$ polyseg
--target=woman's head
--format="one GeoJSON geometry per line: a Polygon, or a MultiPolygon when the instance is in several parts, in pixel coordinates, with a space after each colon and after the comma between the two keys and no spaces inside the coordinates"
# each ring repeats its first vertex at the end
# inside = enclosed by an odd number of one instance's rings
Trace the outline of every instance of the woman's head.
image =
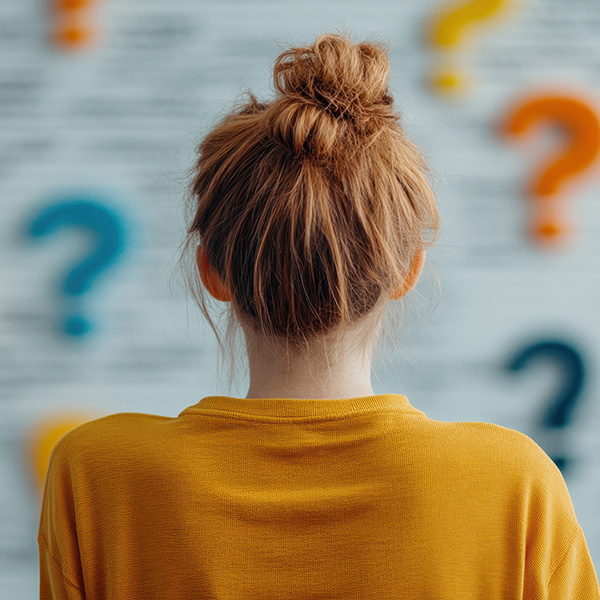
{"type": "Polygon", "coordinates": [[[206,289],[228,309],[227,338],[230,345],[237,325],[241,325],[248,337],[281,347],[282,352],[304,353],[312,350],[323,340],[352,333],[353,344],[366,349],[372,345],[390,299],[404,298],[416,282],[425,258],[425,247],[436,242],[439,224],[434,194],[426,176],[429,167],[415,145],[404,134],[388,88],[389,58],[381,43],[355,43],[345,34],[322,34],[312,45],[285,50],[276,60],[273,73],[276,96],[268,102],[259,102],[250,92],[248,101],[225,116],[200,144],[189,192],[189,223],[183,256],[193,246],[194,260],[192,291],[223,349],[222,343],[207,309],[206,289]],[[427,231],[433,234],[431,241],[423,238],[427,231]]]}

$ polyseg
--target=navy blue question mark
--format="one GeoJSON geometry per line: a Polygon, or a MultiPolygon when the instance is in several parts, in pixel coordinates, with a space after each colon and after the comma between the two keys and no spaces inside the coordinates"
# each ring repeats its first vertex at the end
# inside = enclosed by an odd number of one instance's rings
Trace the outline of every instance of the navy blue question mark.
{"type": "MultiPolygon", "coordinates": [[[[118,216],[102,203],[91,198],[89,194],[75,195],[64,201],[48,206],[28,224],[27,234],[36,240],[65,227],[87,229],[97,234],[98,242],[95,250],[67,274],[62,285],[62,290],[65,295],[78,299],[89,290],[100,274],[122,254],[125,240],[125,230],[118,216]]],[[[89,332],[92,328],[90,321],[83,316],[80,306],[67,311],[62,327],[63,331],[71,336],[81,336],[89,332]]],[[[70,304],[81,305],[79,300],[70,304]]]]}
{"type": "Polygon", "coordinates": [[[563,474],[572,466],[572,461],[566,454],[563,447],[564,443],[562,433],[568,425],[575,407],[582,393],[586,376],[585,364],[581,354],[574,346],[561,340],[550,339],[540,341],[522,349],[505,365],[506,369],[512,372],[520,371],[529,365],[531,360],[552,360],[560,366],[564,372],[562,386],[552,398],[541,419],[540,423],[543,429],[541,438],[548,438],[549,444],[555,447],[544,449],[563,474]]]}

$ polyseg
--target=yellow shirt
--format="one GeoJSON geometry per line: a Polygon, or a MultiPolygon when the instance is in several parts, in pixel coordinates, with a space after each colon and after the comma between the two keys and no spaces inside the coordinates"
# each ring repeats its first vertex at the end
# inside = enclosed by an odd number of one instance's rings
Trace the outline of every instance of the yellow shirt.
{"type": "Polygon", "coordinates": [[[438,422],[413,407],[405,395],[386,394],[337,400],[255,399],[209,396],[182,411],[176,418],[142,413],[116,413],[82,424],[62,437],[52,451],[45,482],[38,539],[40,562],[40,600],[99,600],[600,600],[598,579],[563,476],[549,456],[526,434],[488,422],[438,422]]]}

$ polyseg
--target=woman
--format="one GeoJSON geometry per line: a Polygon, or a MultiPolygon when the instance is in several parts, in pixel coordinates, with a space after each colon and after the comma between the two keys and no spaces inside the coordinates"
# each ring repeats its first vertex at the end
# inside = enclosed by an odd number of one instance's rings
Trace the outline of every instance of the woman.
{"type": "Polygon", "coordinates": [[[273,72],[277,95],[271,102],[250,101],[224,118],[201,142],[190,192],[191,212],[186,249],[194,248],[195,269],[201,278],[200,305],[222,344],[207,309],[204,290],[229,309],[228,340],[238,323],[245,334],[251,380],[246,398],[207,396],[175,417],[123,412],[87,422],[65,435],[54,447],[47,475],[39,530],[41,599],[175,600],[349,599],[374,600],[599,600],[598,579],[564,480],[556,465],[532,439],[517,431],[489,423],[436,421],[411,405],[405,394],[374,394],[370,381],[371,351],[389,301],[403,298],[416,284],[424,263],[426,246],[434,242],[440,225],[424,158],[403,133],[388,87],[389,56],[379,43],[355,43],[345,35],[323,34],[310,46],[288,49],[277,58],[273,72]]]}

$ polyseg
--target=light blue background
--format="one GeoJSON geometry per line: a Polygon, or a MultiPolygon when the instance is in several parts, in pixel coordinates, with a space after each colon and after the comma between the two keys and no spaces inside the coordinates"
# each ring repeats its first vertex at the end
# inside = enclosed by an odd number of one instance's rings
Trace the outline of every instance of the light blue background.
{"type": "MultiPolygon", "coordinates": [[[[527,90],[548,85],[600,97],[600,4],[594,1],[525,1],[513,18],[478,30],[465,57],[475,87],[463,100],[448,101],[433,94],[424,83],[436,53],[424,43],[424,28],[442,4],[437,0],[354,3],[342,2],[144,0],[105,0],[92,9],[94,21],[103,31],[97,46],[76,55],[53,50],[46,45],[47,15],[37,0],[0,4],[0,402],[0,588],[3,597],[18,600],[37,597],[39,500],[29,479],[23,443],[32,427],[60,410],[85,409],[99,416],[117,412],[144,412],[174,416],[206,395],[226,393],[225,381],[218,378],[214,335],[173,272],[186,227],[183,217],[184,171],[193,163],[195,144],[248,88],[264,99],[271,97],[271,70],[275,57],[288,46],[309,43],[320,33],[345,25],[359,39],[376,36],[391,42],[391,89],[408,135],[420,146],[433,170],[442,225],[438,246],[428,252],[428,263],[414,292],[403,352],[392,356],[392,368],[378,368],[372,383],[376,393],[405,393],[416,407],[439,420],[495,422],[535,437],[536,423],[562,378],[554,364],[542,362],[513,377],[501,367],[522,346],[546,337],[563,337],[574,343],[587,361],[588,375],[578,408],[561,438],[578,464],[566,480],[595,563],[600,565],[600,403],[598,397],[600,263],[600,180],[589,180],[564,201],[565,212],[576,231],[567,245],[553,252],[537,247],[527,235],[530,202],[523,192],[529,176],[565,140],[552,129],[541,129],[523,146],[500,139],[494,130],[503,113],[527,90]],[[74,189],[94,189],[121,213],[130,235],[129,249],[85,299],[86,314],[95,322],[96,333],[79,342],[59,335],[55,329],[63,304],[57,287],[66,273],[91,250],[87,235],[66,229],[34,245],[17,234],[36,213],[74,189]],[[441,295],[433,273],[441,279],[441,295]]],[[[246,394],[246,380],[239,382],[239,396],[246,394]]]]}

